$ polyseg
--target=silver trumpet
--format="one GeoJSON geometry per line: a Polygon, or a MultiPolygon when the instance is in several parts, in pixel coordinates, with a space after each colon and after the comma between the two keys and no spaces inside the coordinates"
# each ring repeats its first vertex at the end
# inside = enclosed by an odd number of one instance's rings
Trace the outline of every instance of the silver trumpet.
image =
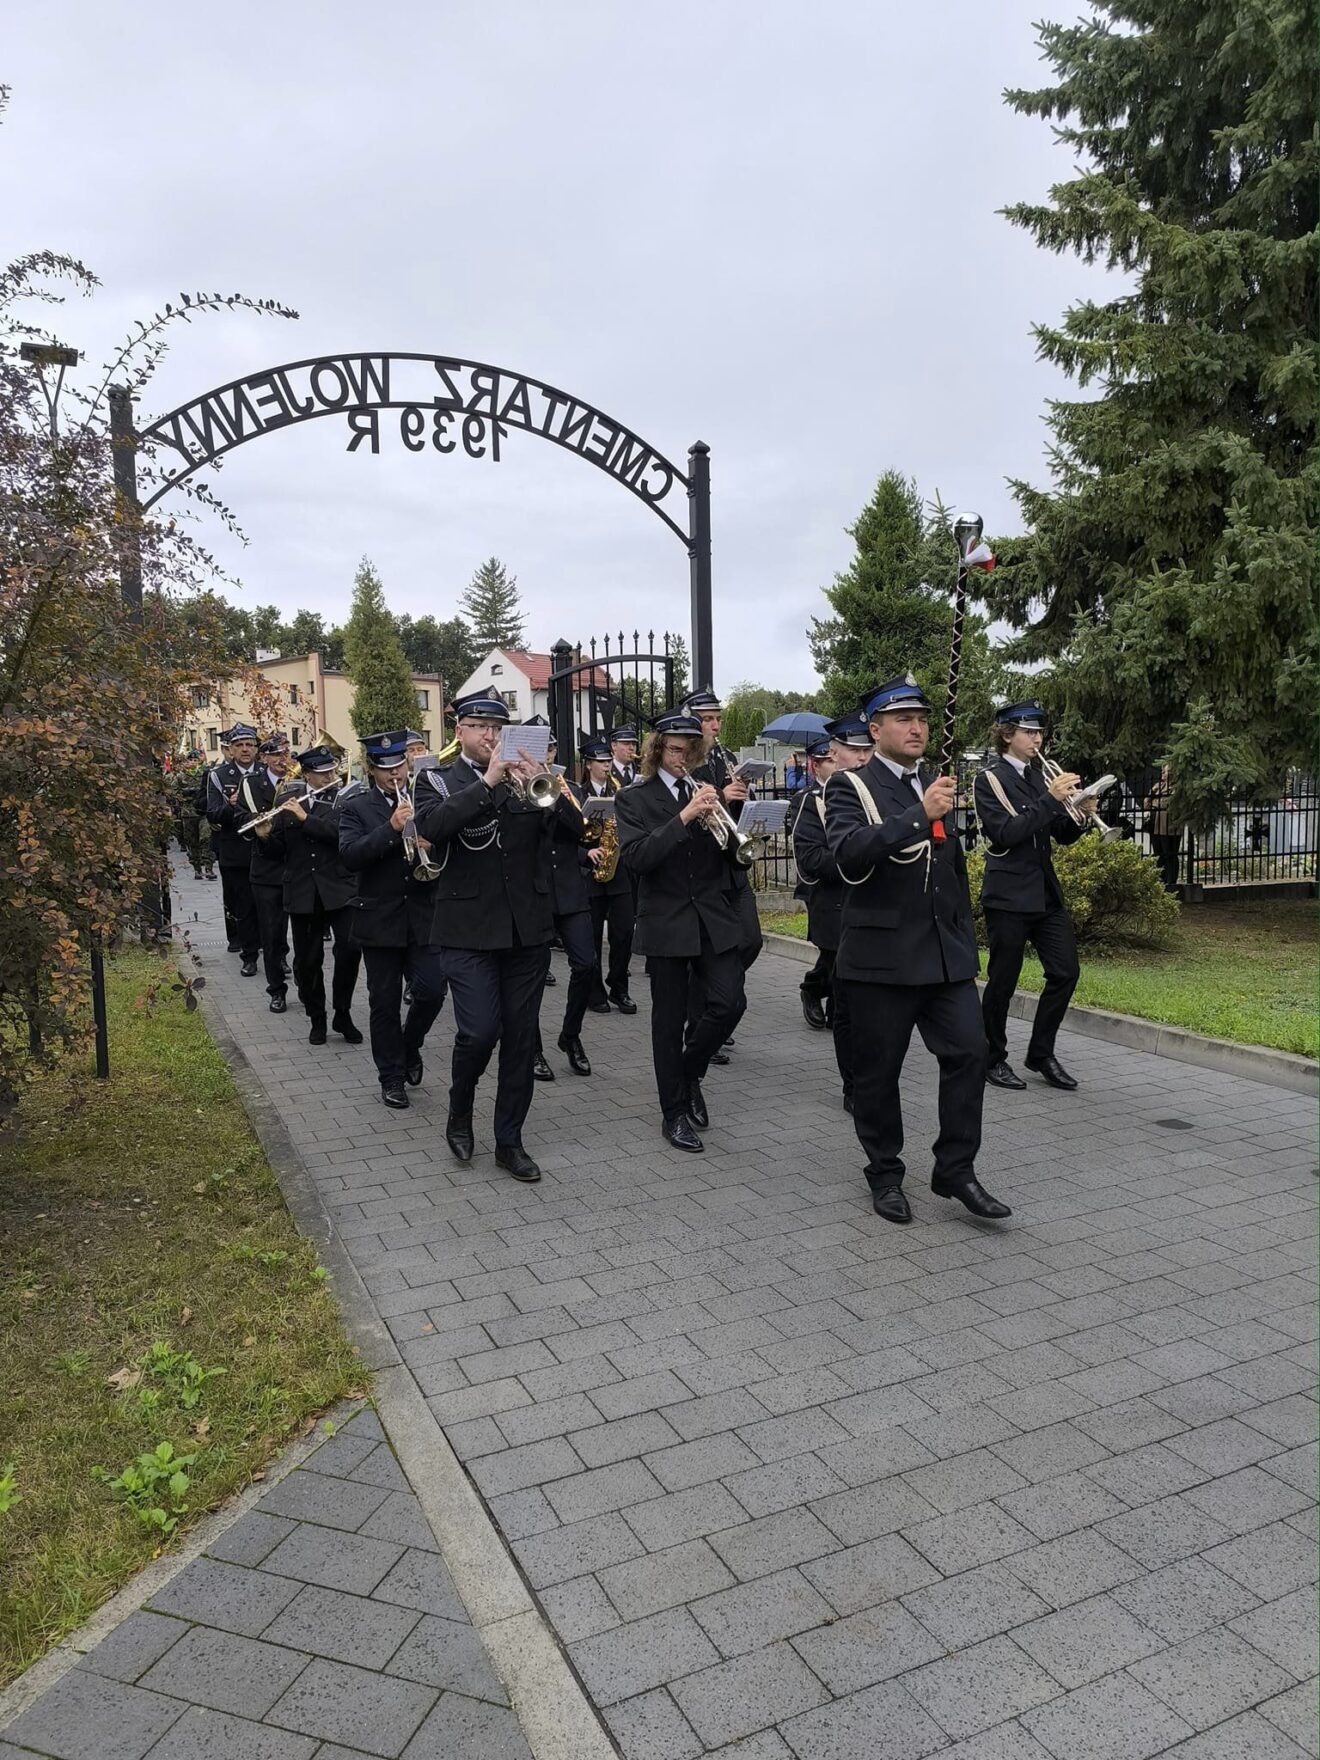
{"type": "Polygon", "coordinates": [[[717,801],[716,805],[701,814],[701,823],[714,839],[721,850],[726,850],[732,845],[735,861],[741,866],[750,868],[758,858],[757,839],[743,833],[722,803],[717,801]]]}
{"type": "MultiPolygon", "coordinates": [[[[1122,827],[1104,825],[1095,814],[1086,810],[1083,803],[1096,800],[1117,783],[1117,776],[1107,773],[1085,788],[1075,791],[1063,799],[1062,804],[1074,822],[1084,829],[1099,827],[1102,843],[1111,843],[1123,838],[1122,827]]],[[[1061,766],[1042,755],[1040,763],[1047,786],[1062,773],[1061,766]]]]}
{"type": "Polygon", "coordinates": [[[248,835],[271,822],[293,802],[305,805],[321,795],[341,786],[341,780],[337,775],[335,780],[314,790],[307,790],[296,782],[278,798],[273,806],[239,827],[239,835],[248,835]],[[301,788],[301,792],[293,791],[301,788]]]}
{"type": "MultiPolygon", "coordinates": [[[[414,819],[414,832],[404,835],[403,844],[405,859],[412,869],[413,879],[418,882],[431,882],[439,878],[444,869],[431,863],[416,836],[414,819]]],[[[406,806],[411,814],[414,809],[412,791],[406,782],[400,781],[396,796],[398,804],[406,806]]]]}

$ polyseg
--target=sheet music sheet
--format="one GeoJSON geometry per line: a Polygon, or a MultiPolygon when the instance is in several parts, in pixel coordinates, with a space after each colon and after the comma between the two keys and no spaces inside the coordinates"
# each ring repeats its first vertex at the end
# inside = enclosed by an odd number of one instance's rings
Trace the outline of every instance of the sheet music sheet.
{"type": "Polygon", "coordinates": [[[515,761],[523,754],[541,768],[545,768],[550,738],[549,726],[535,726],[508,724],[501,729],[500,757],[502,761],[515,761]]]}
{"type": "Polygon", "coordinates": [[[582,803],[584,818],[588,820],[609,820],[616,817],[615,803],[613,798],[589,796],[582,803]]]}
{"type": "Polygon", "coordinates": [[[781,800],[757,800],[745,802],[737,821],[739,830],[748,835],[774,835],[784,829],[789,802],[781,800]]]}

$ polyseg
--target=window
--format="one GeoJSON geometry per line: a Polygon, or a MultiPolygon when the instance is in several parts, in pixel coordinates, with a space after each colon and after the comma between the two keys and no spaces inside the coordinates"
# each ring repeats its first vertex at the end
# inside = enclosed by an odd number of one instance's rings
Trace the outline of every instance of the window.
{"type": "Polygon", "coordinates": [[[499,693],[507,706],[512,710],[518,710],[517,691],[507,691],[499,693]]]}
{"type": "Polygon", "coordinates": [[[209,752],[213,753],[217,752],[219,748],[218,735],[218,730],[214,728],[208,728],[206,736],[207,738],[207,748],[209,752]]]}
{"type": "Polygon", "coordinates": [[[491,666],[492,677],[502,675],[503,668],[501,663],[496,663],[491,666]]]}
{"type": "Polygon", "coordinates": [[[290,728],[290,746],[291,750],[296,751],[302,742],[302,735],[298,727],[295,726],[290,728]]]}
{"type": "Polygon", "coordinates": [[[191,696],[192,706],[196,709],[204,709],[210,707],[210,694],[208,689],[202,686],[192,687],[191,696]]]}
{"type": "Polygon", "coordinates": [[[429,689],[417,688],[416,693],[418,707],[423,710],[429,710],[429,689]]]}
{"type": "Polygon", "coordinates": [[[290,684],[288,688],[289,692],[289,701],[291,706],[297,706],[299,702],[299,689],[297,685],[290,684]]]}

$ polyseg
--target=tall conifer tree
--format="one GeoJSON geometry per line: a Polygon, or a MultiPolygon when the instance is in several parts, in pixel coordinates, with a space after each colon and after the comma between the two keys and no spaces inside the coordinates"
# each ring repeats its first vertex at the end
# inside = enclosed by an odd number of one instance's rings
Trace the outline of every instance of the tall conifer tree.
{"type": "Polygon", "coordinates": [[[461,610],[471,629],[474,648],[479,659],[492,648],[521,649],[525,642],[523,614],[515,576],[510,575],[499,558],[491,557],[478,568],[464,595],[461,610]]]}
{"type": "Polygon", "coordinates": [[[356,573],[352,608],[344,633],[344,667],[355,686],[351,717],[357,736],[418,725],[419,708],[410,670],[397,634],[394,621],[385,604],[382,583],[372,563],[364,557],[356,573]]]}
{"type": "Polygon", "coordinates": [[[1057,83],[1005,95],[1017,111],[1049,119],[1082,168],[1043,204],[1016,204],[1006,214],[1047,248],[1103,263],[1126,277],[1111,298],[1080,300],[1057,326],[1037,326],[1038,350],[1090,395],[1051,405],[1053,486],[1013,485],[1034,536],[1023,563],[992,576],[986,602],[1027,629],[1016,645],[1021,657],[1054,662],[1051,691],[1062,705],[1065,747],[1120,770],[1171,759],[1181,808],[1195,824],[1210,821],[1228,793],[1277,794],[1289,765],[1308,762],[1316,728],[1315,546],[1317,226],[1316,64],[1313,9],[1297,0],[1094,0],[1093,17],[1074,26],[1043,25],[1040,43],[1057,83]]]}

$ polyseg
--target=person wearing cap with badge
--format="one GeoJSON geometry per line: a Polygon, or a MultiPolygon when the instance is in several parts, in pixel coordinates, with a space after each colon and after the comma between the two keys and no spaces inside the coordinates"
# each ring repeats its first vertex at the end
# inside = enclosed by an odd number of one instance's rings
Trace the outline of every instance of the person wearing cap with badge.
{"type": "Polygon", "coordinates": [[[308,1043],[321,1046],[327,1042],[327,1013],[324,974],[324,939],[327,926],[333,934],[332,1016],[330,1025],[350,1044],[361,1044],[364,1037],[351,1018],[352,1000],[361,960],[361,949],[352,941],[350,905],[358,890],[356,877],[345,867],[339,853],[339,766],[335,754],[324,746],[314,746],[296,755],[306,792],[285,799],[280,815],[272,822],[267,846],[284,861],[283,902],[289,918],[293,951],[293,978],[297,994],[310,1020],[308,1043]]]}
{"type": "Polygon", "coordinates": [[[370,1044],[385,1106],[396,1111],[409,1108],[407,1086],[420,1086],[424,1073],[422,1050],[426,1036],[445,1001],[445,987],[435,957],[436,886],[418,878],[416,856],[428,854],[420,839],[412,841],[412,807],[398,796],[407,781],[406,728],[367,736],[361,743],[367,767],[367,786],[338,797],[339,855],[348,872],[357,876],[357,895],[348,901],[353,943],[361,949],[367,979],[370,1044]],[[405,976],[412,992],[405,1019],[400,1020],[405,976]]]}
{"type": "MultiPolygon", "coordinates": [[[[553,926],[567,957],[570,970],[563,1020],[556,1042],[575,1074],[585,1077],[593,1073],[580,1035],[598,973],[592,926],[591,872],[600,850],[589,848],[585,818],[570,802],[583,800],[582,788],[565,777],[562,785],[570,800],[552,814],[551,861],[553,926]]],[[[554,1072],[545,1063],[538,1020],[536,1079],[554,1079],[554,1072]]],[[[547,753],[548,762],[554,763],[558,745],[551,739],[547,753]]]]}
{"type": "Polygon", "coordinates": [[[836,979],[835,968],[845,887],[825,836],[824,794],[831,773],[860,768],[871,756],[872,742],[866,718],[859,713],[839,718],[827,724],[827,737],[810,748],[816,776],[796,807],[791,837],[794,860],[800,881],[794,895],[807,903],[809,940],[818,948],[818,960],[802,980],[801,991],[803,1015],[809,1027],[831,1030],[846,1111],[853,1111],[852,1041],[847,996],[836,979]]]}
{"type": "Polygon", "coordinates": [[[615,796],[622,861],[639,879],[639,903],[633,943],[645,958],[650,983],[652,1050],[665,1140],[677,1149],[699,1154],[709,1117],[701,1085],[714,1054],[729,1037],[745,1011],[745,967],[739,950],[743,934],[735,891],[736,854],[731,837],[722,848],[705,817],[719,804],[718,792],[711,782],[695,782],[688,769],[702,757],[701,724],[695,717],[674,711],[658,717],[642,758],[641,779],[615,796]],[[690,989],[700,985],[702,1012],[685,1039],[690,989]]]}
{"type": "Polygon", "coordinates": [[[1039,956],[1046,981],[1036,1006],[1025,1064],[1053,1087],[1070,1092],[1078,1084],[1055,1057],[1056,1037],[1080,974],[1075,938],[1051,856],[1052,843],[1072,844],[1089,829],[1074,820],[1063,803],[1082,786],[1079,776],[1063,771],[1047,782],[1038,761],[1048,720],[1039,702],[1007,705],[996,712],[991,738],[997,755],[974,779],[974,801],[986,845],[981,901],[986,923],[990,957],[981,1006],[989,1054],[988,1082],[1003,1089],[1022,1090],[1027,1086],[1008,1061],[1007,1018],[1028,941],[1039,956]]]}
{"type": "Polygon", "coordinates": [[[551,837],[556,817],[581,824],[576,806],[561,799],[545,810],[528,799],[525,787],[540,768],[526,757],[500,758],[502,730],[511,720],[507,704],[488,690],[459,699],[453,706],[460,754],[439,772],[448,798],[418,802],[418,831],[432,842],[432,860],[443,869],[435,884],[438,956],[452,996],[456,1027],[446,1140],[459,1162],[471,1161],[475,1148],[473,1113],[477,1086],[498,1043],[500,1049],[493,1119],[496,1163],[519,1181],[538,1182],[541,1170],[522,1144],[522,1129],[532,1100],[539,1010],[548,965],[552,923],[551,837]]]}
{"type": "MultiPolygon", "coordinates": [[[[249,876],[258,925],[263,968],[271,1013],[286,1013],[289,951],[287,915],[283,903],[283,855],[270,847],[269,839],[273,821],[268,820],[243,839],[250,852],[249,876]]],[[[240,785],[238,824],[239,829],[271,808],[285,781],[289,757],[288,739],[279,734],[261,742],[258,748],[258,762],[240,785]]]]}
{"type": "MultiPolygon", "coordinates": [[[[596,1013],[608,1013],[612,1004],[621,1014],[634,1015],[638,1009],[629,992],[629,973],[636,905],[633,879],[618,856],[617,821],[610,837],[603,837],[587,851],[594,870],[589,882],[595,964],[589,1007],[596,1013]],[[614,873],[606,880],[598,878],[612,845],[614,856],[614,873]],[[604,964],[604,933],[607,925],[609,933],[608,968],[604,964]]],[[[613,799],[624,784],[612,761],[610,746],[603,740],[587,740],[580,749],[585,773],[579,797],[613,799]]]]}
{"type": "Polygon", "coordinates": [[[609,751],[613,776],[617,778],[616,787],[623,787],[635,782],[638,773],[637,768],[638,736],[637,729],[631,724],[622,724],[611,731],[608,737],[609,751]]]}
{"type": "Polygon", "coordinates": [[[976,1179],[987,1055],[976,982],[978,955],[962,844],[944,824],[956,797],[954,778],[922,771],[932,707],[911,675],[889,681],[871,694],[863,708],[876,749],[865,766],[833,775],[825,789],[826,837],[845,887],[835,974],[852,1017],[854,1124],[866,1156],[874,1213],[893,1223],[908,1224],[913,1216],[905,1193],[900,1077],[914,1026],[939,1064],[939,1133],[934,1146],[933,1194],[956,1199],[977,1217],[1001,1220],[1012,1213],[976,1179]]]}
{"type": "Polygon", "coordinates": [[[260,933],[250,879],[251,857],[249,839],[239,835],[237,825],[245,810],[239,802],[240,787],[256,765],[258,742],[256,729],[241,722],[234,725],[221,740],[228,748],[228,757],[207,775],[204,812],[213,829],[212,842],[219,870],[229,952],[240,952],[242,976],[255,976],[261,946],[260,933]]]}

